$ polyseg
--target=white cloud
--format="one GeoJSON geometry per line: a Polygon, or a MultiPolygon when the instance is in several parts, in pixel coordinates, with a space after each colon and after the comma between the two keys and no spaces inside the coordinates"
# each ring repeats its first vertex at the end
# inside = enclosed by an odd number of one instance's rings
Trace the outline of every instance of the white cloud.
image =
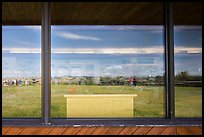
{"type": "Polygon", "coordinates": [[[178,25],[174,27],[175,32],[183,32],[185,30],[202,30],[202,26],[193,26],[195,25],[189,26],[191,25],[187,26],[181,25],[182,26],[178,25]]]}
{"type": "Polygon", "coordinates": [[[41,26],[23,26],[24,28],[29,29],[36,31],[40,31],[41,30],[41,26]]]}
{"type": "Polygon", "coordinates": [[[195,29],[202,29],[202,26],[196,25],[185,25],[187,26],[183,25],[177,25],[173,28],[178,29],[184,30],[195,29]]]}
{"type": "Polygon", "coordinates": [[[116,70],[117,69],[122,70],[122,66],[120,65],[114,65],[112,66],[107,67],[104,69],[109,70],[114,70],[112,69],[116,70]]]}
{"type": "Polygon", "coordinates": [[[163,33],[165,31],[162,29],[157,29],[153,30],[153,29],[149,31],[152,33],[163,33]]]}
{"type": "MultiPolygon", "coordinates": [[[[164,48],[162,47],[154,47],[150,48],[80,48],[76,49],[70,48],[58,48],[52,49],[52,53],[58,53],[62,54],[62,53],[66,54],[70,53],[91,54],[142,54],[140,53],[144,54],[159,53],[164,53],[164,48]]],[[[2,48],[3,53],[41,53],[41,49],[39,48],[2,48]]],[[[177,53],[183,53],[185,50],[185,53],[202,53],[202,48],[189,48],[179,47],[175,47],[174,52],[177,53]]]]}
{"type": "Polygon", "coordinates": [[[75,29],[81,30],[88,29],[100,29],[104,30],[108,29],[123,30],[131,29],[138,30],[148,30],[161,29],[164,27],[161,25],[96,25],[98,26],[92,25],[79,25],[81,26],[75,25],[71,25],[67,26],[52,26],[52,29],[61,30],[71,30],[69,29],[74,30],[72,29],[76,30],[75,29]]]}
{"type": "Polygon", "coordinates": [[[163,26],[159,25],[147,25],[149,26],[145,25],[132,25],[128,26],[117,26],[113,29],[124,30],[137,30],[135,31],[139,30],[143,30],[153,33],[162,33],[164,30],[163,26]]]}
{"type": "Polygon", "coordinates": [[[14,40],[15,43],[23,45],[32,46],[37,45],[29,42],[24,41],[14,40]]]}
{"type": "Polygon", "coordinates": [[[85,36],[71,33],[67,32],[59,32],[55,34],[57,35],[64,38],[68,39],[79,40],[90,40],[99,41],[102,39],[95,37],[89,36],[85,36]]]}
{"type": "Polygon", "coordinates": [[[185,48],[181,47],[177,47],[174,49],[174,53],[202,53],[202,48],[185,48]]]}
{"type": "Polygon", "coordinates": [[[153,47],[155,48],[80,48],[76,49],[68,48],[60,48],[52,49],[52,53],[74,53],[91,54],[124,54],[135,53],[133,54],[138,53],[163,53],[165,49],[161,48],[153,47]]]}
{"type": "Polygon", "coordinates": [[[4,52],[9,53],[41,53],[41,52],[40,48],[2,48],[3,53],[6,53],[4,52]]]}

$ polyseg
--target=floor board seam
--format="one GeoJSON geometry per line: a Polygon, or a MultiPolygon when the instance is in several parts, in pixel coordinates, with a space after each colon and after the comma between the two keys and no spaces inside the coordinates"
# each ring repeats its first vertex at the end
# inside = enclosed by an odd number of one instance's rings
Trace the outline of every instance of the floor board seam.
{"type": "Polygon", "coordinates": [[[135,134],[133,133],[137,131],[136,130],[140,127],[138,127],[135,129],[134,130],[131,134],[131,135],[135,134]]]}
{"type": "Polygon", "coordinates": [[[162,135],[168,128],[167,126],[166,129],[160,134],[162,135]]]}
{"type": "Polygon", "coordinates": [[[82,129],[82,127],[80,127],[79,131],[74,134],[77,135],[82,129]]]}
{"type": "Polygon", "coordinates": [[[148,130],[148,132],[144,134],[146,135],[154,128],[152,127],[148,130]]]}
{"type": "Polygon", "coordinates": [[[19,135],[26,127],[25,127],[17,134],[19,135]]]}
{"type": "Polygon", "coordinates": [[[46,134],[49,135],[49,133],[55,128],[51,128],[49,132],[46,134]]]}
{"type": "Polygon", "coordinates": [[[68,127],[59,135],[63,135],[63,133],[70,127],[68,127]]]}
{"type": "Polygon", "coordinates": [[[69,128],[68,126],[65,131],[60,135],[63,135],[69,128]]]}
{"type": "Polygon", "coordinates": [[[11,127],[9,127],[5,133],[4,134],[4,135],[9,131],[11,127]]]}
{"type": "Polygon", "coordinates": [[[124,127],[120,130],[122,131],[118,131],[120,132],[116,135],[118,135],[123,131],[125,127],[124,127]]]}

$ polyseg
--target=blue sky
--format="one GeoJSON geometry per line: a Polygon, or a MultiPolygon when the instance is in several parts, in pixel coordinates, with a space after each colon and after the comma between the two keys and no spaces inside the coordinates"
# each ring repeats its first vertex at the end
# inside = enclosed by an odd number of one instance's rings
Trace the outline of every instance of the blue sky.
{"type": "MultiPolygon", "coordinates": [[[[148,76],[163,75],[164,71],[164,63],[163,30],[162,26],[52,26],[52,76],[122,76],[148,76]]],[[[20,26],[16,27],[12,26],[2,26],[2,67],[3,65],[2,74],[3,77],[21,77],[40,76],[40,45],[41,43],[40,26],[20,26]]],[[[202,75],[202,28],[199,26],[177,26],[175,29],[175,63],[176,73],[183,71],[187,71],[193,75],[202,75]]]]}

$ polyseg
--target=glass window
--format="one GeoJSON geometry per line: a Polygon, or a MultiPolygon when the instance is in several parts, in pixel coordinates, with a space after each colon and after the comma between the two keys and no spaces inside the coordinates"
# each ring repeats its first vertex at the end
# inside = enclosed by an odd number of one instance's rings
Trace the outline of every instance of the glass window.
{"type": "Polygon", "coordinates": [[[174,28],[174,56],[175,66],[174,64],[175,72],[175,117],[202,117],[202,11],[202,6],[201,2],[179,2],[177,3],[173,3],[174,15],[174,21],[175,25],[174,28]]]}
{"type": "MultiPolygon", "coordinates": [[[[51,107],[43,114],[47,115],[51,108],[51,118],[94,118],[113,117],[118,118],[151,117],[155,117],[165,118],[165,111],[166,105],[164,77],[165,73],[164,66],[164,44],[163,40],[164,36],[163,29],[163,3],[141,3],[134,5],[134,3],[127,3],[127,6],[121,6],[122,2],[113,4],[115,8],[119,7],[123,8],[121,11],[113,10],[106,15],[103,19],[96,15],[92,14],[96,6],[102,9],[98,15],[108,12],[101,7],[106,7],[106,3],[90,3],[84,7],[90,7],[87,12],[80,11],[73,16],[65,15],[68,5],[74,9],[78,9],[82,8],[84,4],[67,3],[55,3],[52,7],[52,15],[51,44],[51,107]],[[114,16],[127,11],[126,16],[114,16]],[[148,14],[142,15],[149,7],[153,9],[146,11],[148,14]],[[94,24],[92,25],[79,25],[81,24],[94,24]],[[114,24],[127,24],[125,25],[112,25],[114,24]],[[60,8],[62,12],[57,12],[60,8]],[[78,20],[78,15],[82,18],[78,20]],[[76,25],[67,25],[69,24],[78,24],[76,25]]],[[[42,118],[41,111],[41,26],[2,26],[2,117],[7,123],[7,118],[42,118]]],[[[201,14],[202,8],[201,3],[193,3],[174,3],[173,7],[174,19],[174,41],[175,101],[175,108],[176,118],[181,117],[202,117],[202,35],[201,14]]],[[[112,7],[110,2],[107,7],[112,7]]],[[[16,24],[21,24],[17,20],[16,24]]],[[[12,123],[14,119],[10,121],[12,123]]]]}
{"type": "Polygon", "coordinates": [[[164,57],[163,34],[163,27],[155,25],[143,26],[92,26],[88,26],[52,26],[51,37],[52,35],[52,47],[51,74],[52,78],[51,95],[51,116],[54,117],[165,117],[164,110],[164,57]]]}
{"type": "Polygon", "coordinates": [[[34,117],[41,117],[41,90],[40,86],[41,80],[41,73],[40,69],[41,63],[40,47],[41,35],[40,26],[2,26],[2,117],[6,118],[8,117],[17,118],[34,117]]]}
{"type": "Polygon", "coordinates": [[[174,50],[175,64],[175,111],[176,117],[202,117],[202,27],[200,26],[191,26],[187,25],[189,26],[176,26],[174,27],[175,33],[175,46],[174,50]]]}

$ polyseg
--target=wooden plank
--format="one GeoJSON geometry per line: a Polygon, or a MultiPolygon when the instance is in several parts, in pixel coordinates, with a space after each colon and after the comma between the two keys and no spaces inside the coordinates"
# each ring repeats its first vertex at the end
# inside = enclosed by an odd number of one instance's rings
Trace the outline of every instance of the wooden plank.
{"type": "Polygon", "coordinates": [[[202,135],[202,129],[199,128],[201,127],[186,127],[192,134],[193,135],[202,135]]]}
{"type": "Polygon", "coordinates": [[[134,132],[135,131],[139,128],[137,127],[126,127],[117,135],[132,135],[134,132]]]}
{"type": "Polygon", "coordinates": [[[81,129],[77,134],[78,135],[89,135],[93,132],[96,127],[85,127],[81,129]]]}
{"type": "MultiPolygon", "coordinates": [[[[100,3],[96,2],[87,3],[81,2],[80,3],[74,2],[65,3],[61,2],[52,3],[52,25],[89,25],[93,24],[98,25],[113,25],[118,24],[135,25],[140,24],[153,25],[157,25],[162,24],[162,3],[142,2],[127,2],[123,3],[119,2],[104,2],[100,3]]],[[[14,25],[41,25],[41,7],[42,3],[38,2],[24,3],[26,2],[3,2],[2,7],[2,24],[5,25],[11,24],[14,25]]],[[[196,3],[192,2],[188,3],[184,3],[178,3],[174,4],[175,18],[175,24],[180,25],[202,25],[202,3],[196,3]]]]}
{"type": "Polygon", "coordinates": [[[194,127],[82,127],[84,128],[78,127],[69,127],[71,128],[63,127],[54,127],[56,128],[48,127],[2,127],[2,134],[5,135],[33,135],[31,134],[40,135],[48,135],[46,134],[53,135],[62,135],[60,134],[67,135],[105,135],[132,135],[130,134],[137,135],[146,135],[144,134],[151,135],[159,134],[164,135],[173,135],[177,134],[182,135],[202,135],[202,126],[196,127],[198,126],[194,127]]]}
{"type": "Polygon", "coordinates": [[[52,129],[48,134],[49,135],[62,135],[65,131],[66,129],[67,131],[67,127],[56,127],[52,129]]]}
{"type": "Polygon", "coordinates": [[[152,128],[153,127],[140,127],[132,134],[135,135],[144,135],[149,132],[152,128]]]}
{"type": "Polygon", "coordinates": [[[166,130],[160,135],[176,135],[176,127],[167,127],[166,130]]]}
{"type": "Polygon", "coordinates": [[[166,129],[166,127],[154,127],[145,135],[161,135],[166,129]]]}
{"type": "Polygon", "coordinates": [[[50,127],[40,127],[32,134],[35,135],[46,135],[53,129],[50,127]]]}
{"type": "Polygon", "coordinates": [[[22,130],[26,127],[12,127],[4,134],[7,135],[18,135],[21,131],[22,133],[22,130]]]}
{"type": "Polygon", "coordinates": [[[8,131],[10,127],[3,127],[2,130],[2,135],[3,135],[8,131]]]}
{"type": "Polygon", "coordinates": [[[177,134],[180,135],[192,135],[192,131],[190,130],[186,127],[177,127],[177,134]]]}
{"type": "Polygon", "coordinates": [[[105,133],[105,135],[117,135],[121,132],[124,127],[110,127],[105,133]]]}
{"type": "Polygon", "coordinates": [[[61,135],[76,135],[81,129],[81,127],[70,127],[66,129],[66,131],[61,135]]]}
{"type": "Polygon", "coordinates": [[[23,129],[23,131],[18,135],[32,135],[37,129],[38,131],[38,127],[27,127],[23,129]]]}
{"type": "Polygon", "coordinates": [[[95,130],[89,135],[104,135],[106,132],[110,127],[96,127],[95,130]]]}

